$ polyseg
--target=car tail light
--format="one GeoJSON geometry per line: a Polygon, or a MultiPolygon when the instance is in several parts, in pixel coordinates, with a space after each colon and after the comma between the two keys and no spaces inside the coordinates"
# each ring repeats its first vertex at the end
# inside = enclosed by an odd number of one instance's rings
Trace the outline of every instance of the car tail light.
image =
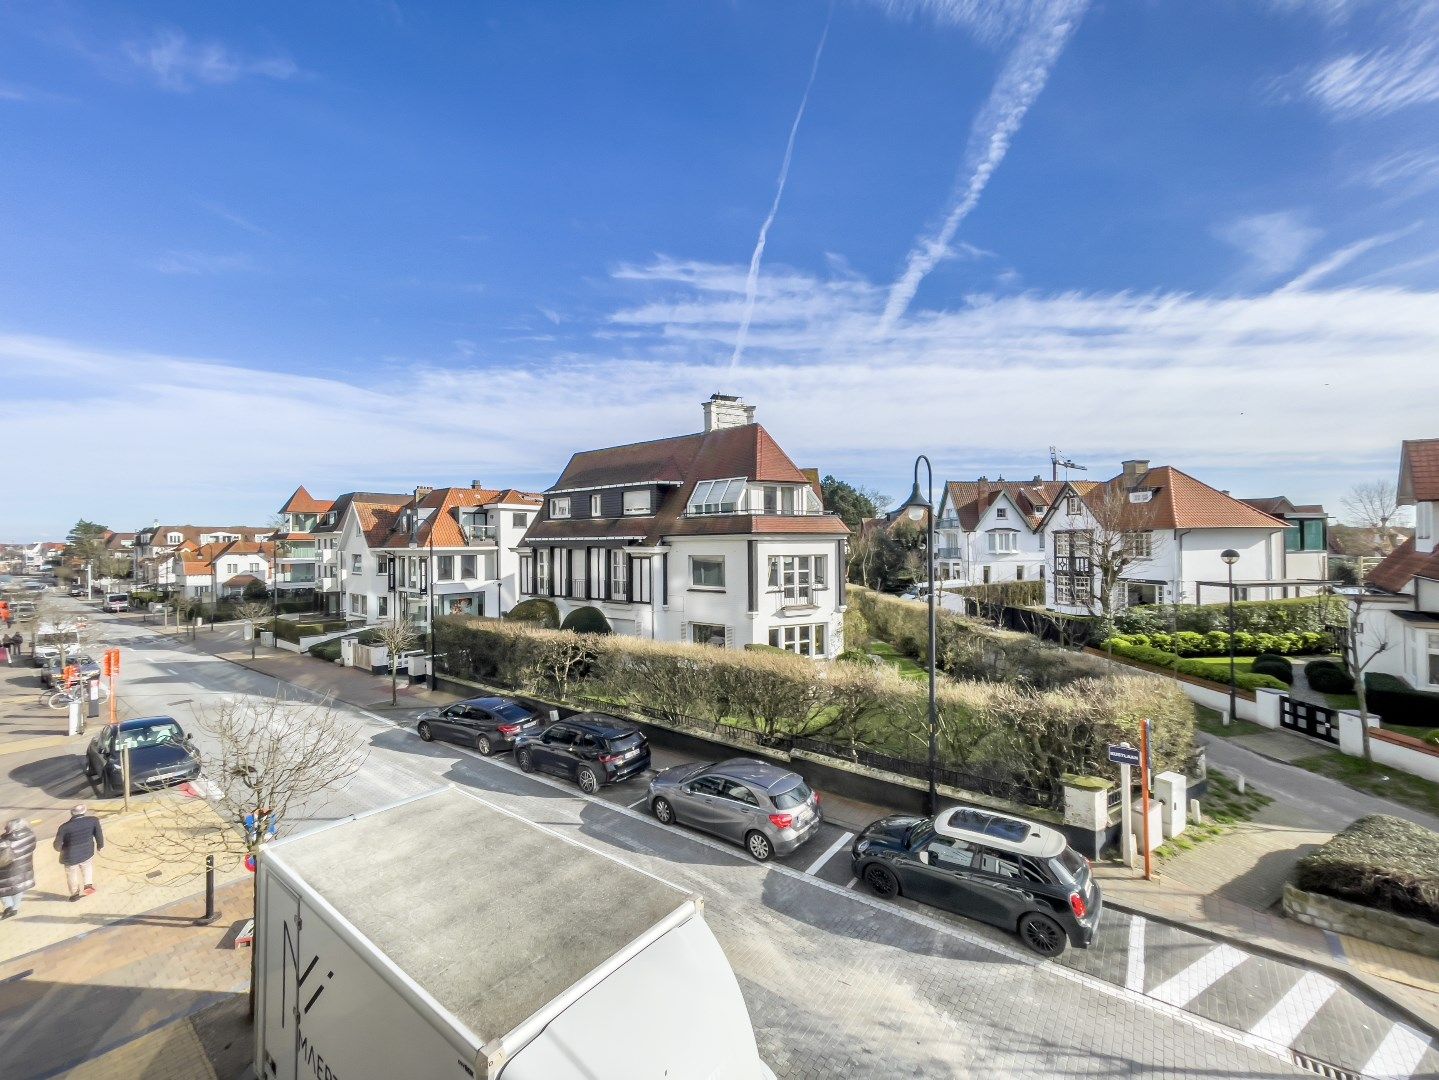
{"type": "Polygon", "coordinates": [[[1083,897],[1080,893],[1076,892],[1070,895],[1069,900],[1070,905],[1073,912],[1076,917],[1081,919],[1085,917],[1087,910],[1086,904],[1083,897]]]}
{"type": "Polygon", "coordinates": [[[812,793],[813,797],[813,801],[815,806],[819,806],[821,802],[821,797],[819,791],[815,791],[812,793]]]}
{"type": "Polygon", "coordinates": [[[610,764],[616,763],[622,760],[623,754],[607,753],[600,755],[598,760],[603,763],[610,764]]]}
{"type": "Polygon", "coordinates": [[[769,815],[769,820],[776,828],[783,829],[787,829],[791,827],[793,823],[793,815],[785,813],[774,813],[769,815]]]}
{"type": "Polygon", "coordinates": [[[522,725],[506,723],[498,726],[498,733],[506,737],[510,737],[520,732],[522,725]]]}

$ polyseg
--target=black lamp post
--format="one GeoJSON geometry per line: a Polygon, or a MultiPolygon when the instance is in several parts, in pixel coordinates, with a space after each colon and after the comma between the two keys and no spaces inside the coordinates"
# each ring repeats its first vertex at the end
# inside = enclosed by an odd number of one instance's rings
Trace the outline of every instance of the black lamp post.
{"type": "Polygon", "coordinates": [[[1228,609],[1229,643],[1229,722],[1233,723],[1236,718],[1235,653],[1235,594],[1233,578],[1233,568],[1241,556],[1235,549],[1225,549],[1221,554],[1221,560],[1226,564],[1228,573],[1228,609]]]}
{"type": "Polygon", "coordinates": [[[924,809],[926,814],[933,815],[937,810],[937,788],[936,777],[938,765],[937,737],[938,727],[936,689],[937,595],[934,568],[935,540],[934,527],[932,466],[927,456],[921,454],[915,459],[913,491],[901,508],[901,512],[923,511],[926,522],[924,545],[925,567],[928,589],[928,648],[927,665],[929,685],[928,717],[929,721],[928,784],[924,809]],[[927,477],[927,495],[921,491],[918,476],[921,461],[925,466],[927,477]]]}

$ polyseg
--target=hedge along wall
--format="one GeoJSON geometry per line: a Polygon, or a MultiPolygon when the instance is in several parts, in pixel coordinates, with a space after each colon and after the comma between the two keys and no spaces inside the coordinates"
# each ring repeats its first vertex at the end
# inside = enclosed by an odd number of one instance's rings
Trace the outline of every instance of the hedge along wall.
{"type": "MultiPolygon", "coordinates": [[[[954,678],[987,681],[1012,681],[1043,689],[1060,687],[1081,678],[1114,678],[1107,665],[1091,657],[1056,646],[1024,633],[997,629],[942,609],[937,614],[937,658],[939,667],[954,678]]],[[[849,606],[861,613],[873,636],[887,642],[906,655],[924,662],[928,654],[928,605],[890,597],[859,586],[848,587],[849,606]]],[[[846,640],[851,649],[859,644],[846,640]]]]}
{"type": "MultiPolygon", "coordinates": [[[[1343,599],[1332,595],[1263,601],[1240,601],[1235,603],[1235,630],[1254,634],[1325,633],[1329,627],[1344,624],[1343,599]]],[[[1227,631],[1229,627],[1228,603],[1201,605],[1152,605],[1129,607],[1114,616],[1115,630],[1122,634],[1150,634],[1175,630],[1206,634],[1212,631],[1227,631]]]]}
{"type": "MultiPolygon", "coordinates": [[[[903,679],[890,665],[865,662],[816,663],[787,653],[717,650],[614,635],[584,635],[468,616],[447,616],[434,622],[440,670],[456,677],[489,682],[582,705],[591,702],[629,707],[664,720],[738,726],[776,740],[801,737],[918,760],[926,755],[928,735],[927,686],[903,679]]],[[[1160,768],[1184,770],[1193,748],[1193,708],[1169,680],[1147,677],[1071,675],[1066,685],[1043,689],[1023,683],[942,680],[938,696],[941,764],[1027,787],[1054,791],[1065,773],[1111,776],[1118,772],[1106,759],[1107,743],[1138,739],[1139,719],[1150,718],[1155,757],[1160,768]]]]}

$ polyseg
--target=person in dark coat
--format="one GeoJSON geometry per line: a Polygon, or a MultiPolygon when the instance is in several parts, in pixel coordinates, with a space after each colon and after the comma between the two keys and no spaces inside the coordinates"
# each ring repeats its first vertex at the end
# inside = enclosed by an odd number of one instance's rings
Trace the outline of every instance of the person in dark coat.
{"type": "Polygon", "coordinates": [[[4,830],[0,835],[0,904],[3,908],[0,918],[9,918],[18,914],[22,900],[27,892],[35,886],[33,854],[36,847],[36,835],[24,819],[17,818],[7,823],[4,830]]]}
{"type": "Polygon", "coordinates": [[[72,902],[78,901],[83,893],[90,896],[96,891],[93,881],[93,861],[96,851],[104,848],[103,830],[98,819],[89,814],[84,803],[73,806],[69,820],[63,824],[57,832],[53,846],[60,855],[60,861],[65,868],[72,902]]]}

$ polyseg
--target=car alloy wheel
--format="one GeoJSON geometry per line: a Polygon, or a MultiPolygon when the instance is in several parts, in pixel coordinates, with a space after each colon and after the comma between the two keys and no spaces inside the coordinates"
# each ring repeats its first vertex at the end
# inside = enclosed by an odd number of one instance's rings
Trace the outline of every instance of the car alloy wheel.
{"type": "Polygon", "coordinates": [[[886,868],[877,864],[872,864],[865,869],[863,876],[864,881],[876,895],[885,898],[890,898],[898,895],[899,891],[898,882],[893,873],[886,868]]]}
{"type": "Polygon", "coordinates": [[[773,849],[769,840],[762,832],[752,831],[746,836],[746,846],[751,855],[758,861],[767,861],[773,853],[773,849]]]}
{"type": "Polygon", "coordinates": [[[529,751],[525,749],[521,749],[516,754],[516,762],[522,771],[528,773],[533,772],[534,768],[532,757],[529,751]]]}
{"type": "Polygon", "coordinates": [[[476,738],[475,749],[483,756],[488,757],[492,755],[493,751],[493,744],[487,735],[481,735],[476,738]]]}
{"type": "Polygon", "coordinates": [[[1025,944],[1038,954],[1048,957],[1056,956],[1063,952],[1066,942],[1065,935],[1059,924],[1046,915],[1035,913],[1027,913],[1019,922],[1020,935],[1025,944]]]}
{"type": "Polygon", "coordinates": [[[422,740],[428,742],[432,741],[434,737],[428,722],[421,721],[417,727],[417,732],[422,740]]]}
{"type": "Polygon", "coordinates": [[[667,825],[672,823],[674,819],[674,814],[672,806],[662,797],[657,797],[652,804],[652,808],[654,815],[659,822],[667,825]]]}
{"type": "Polygon", "coordinates": [[[592,795],[598,791],[602,782],[592,769],[584,768],[578,772],[578,785],[584,793],[592,795]]]}

